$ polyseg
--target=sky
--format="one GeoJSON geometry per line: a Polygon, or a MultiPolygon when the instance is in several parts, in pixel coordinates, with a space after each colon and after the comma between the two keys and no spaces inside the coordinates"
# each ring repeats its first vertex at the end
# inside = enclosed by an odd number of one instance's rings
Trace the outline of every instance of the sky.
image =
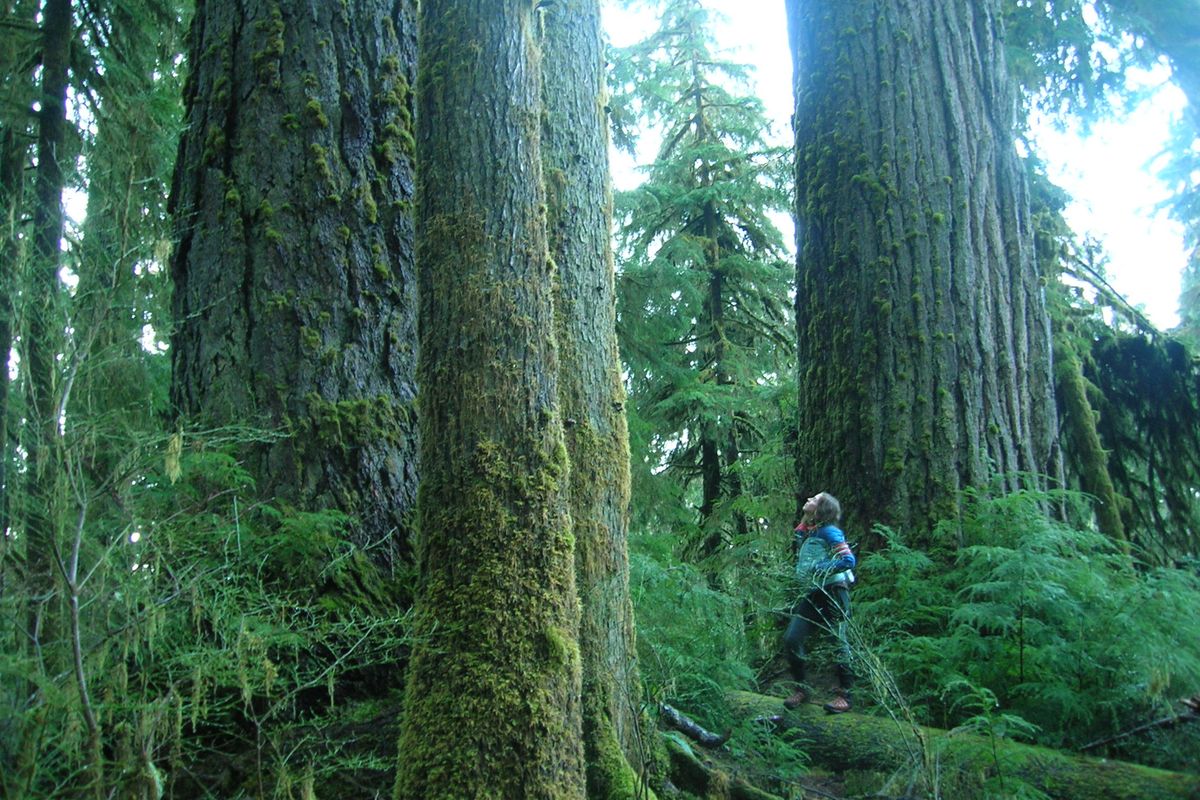
{"type": "MultiPolygon", "coordinates": [[[[1034,143],[1046,164],[1050,178],[1076,199],[1064,214],[1077,233],[1101,240],[1109,258],[1107,274],[1110,285],[1136,307],[1140,307],[1158,328],[1165,330],[1177,325],[1180,278],[1186,261],[1181,226],[1154,208],[1168,196],[1168,188],[1155,178],[1150,163],[1164,148],[1172,115],[1178,116],[1185,103],[1182,93],[1165,81],[1164,71],[1137,75],[1134,79],[1161,86],[1152,99],[1121,119],[1095,125],[1087,138],[1076,130],[1058,131],[1045,124],[1034,131],[1034,143]]],[[[777,141],[790,142],[791,68],[784,3],[773,0],[706,0],[706,6],[717,15],[715,26],[720,47],[734,60],[754,66],[754,91],[764,103],[777,141]]],[[[620,8],[610,0],[604,6],[604,22],[609,39],[617,46],[629,45],[653,31],[653,19],[620,8]]],[[[618,188],[627,188],[636,179],[627,160],[614,156],[614,181],[618,188]]]]}

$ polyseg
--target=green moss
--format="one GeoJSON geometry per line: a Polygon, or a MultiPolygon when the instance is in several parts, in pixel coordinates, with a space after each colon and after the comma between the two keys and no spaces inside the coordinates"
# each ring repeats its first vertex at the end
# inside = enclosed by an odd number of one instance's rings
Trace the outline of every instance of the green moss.
{"type": "Polygon", "coordinates": [[[281,127],[288,131],[296,131],[300,129],[301,125],[298,115],[291,113],[286,113],[281,118],[281,127]]]}
{"type": "Polygon", "coordinates": [[[214,83],[211,91],[214,105],[223,106],[228,102],[229,96],[229,80],[227,76],[221,75],[214,83]]]}
{"type": "Polygon", "coordinates": [[[327,128],[329,125],[329,121],[323,110],[322,104],[315,98],[310,98],[305,106],[306,117],[311,125],[318,128],[327,128]]]}
{"type": "Polygon", "coordinates": [[[309,351],[314,352],[318,351],[321,346],[321,336],[318,330],[311,327],[305,326],[300,329],[300,337],[302,345],[309,351]]]}
{"type": "Polygon", "coordinates": [[[226,137],[223,130],[215,125],[210,125],[206,131],[201,160],[203,164],[209,164],[217,161],[219,156],[224,152],[226,144],[226,137]]]}
{"type": "Polygon", "coordinates": [[[255,30],[264,37],[263,46],[251,56],[258,78],[274,88],[279,88],[281,83],[280,60],[285,51],[284,33],[285,28],[280,7],[273,5],[269,11],[269,18],[255,23],[255,30]]]}
{"type": "Polygon", "coordinates": [[[549,626],[545,632],[548,657],[551,663],[563,667],[572,667],[578,670],[579,660],[579,646],[572,633],[555,626],[549,626]]]}
{"type": "Polygon", "coordinates": [[[396,131],[396,135],[385,137],[375,148],[375,153],[379,161],[389,167],[393,167],[401,162],[402,157],[406,154],[411,157],[415,152],[415,140],[410,132],[393,125],[387,127],[396,131]]]}
{"type": "Polygon", "coordinates": [[[322,146],[316,143],[309,145],[309,150],[312,160],[313,166],[321,180],[329,184],[333,183],[334,177],[332,169],[329,163],[327,150],[322,146]]]}
{"type": "Polygon", "coordinates": [[[368,224],[376,224],[378,220],[378,207],[375,201],[372,193],[368,187],[365,186],[361,194],[363,207],[363,213],[368,224]]]}
{"type": "MultiPolygon", "coordinates": [[[[588,797],[600,800],[656,800],[656,796],[650,788],[643,786],[637,773],[623,754],[612,723],[602,716],[590,724],[584,723],[590,734],[588,738],[587,767],[588,797]]],[[[585,710],[585,714],[595,717],[595,713],[585,710]]]]}
{"type": "Polygon", "coordinates": [[[305,396],[308,418],[298,426],[300,433],[310,437],[318,447],[332,447],[345,451],[372,441],[396,443],[408,438],[411,427],[411,408],[385,396],[332,401],[325,400],[314,392],[305,396]]]}
{"type": "Polygon", "coordinates": [[[540,781],[537,797],[578,796],[570,787],[559,786],[552,774],[534,778],[530,769],[540,769],[553,749],[548,743],[577,741],[578,733],[562,710],[573,685],[577,687],[578,659],[571,646],[573,592],[563,592],[571,580],[573,561],[567,534],[569,523],[555,487],[564,479],[566,465],[560,449],[535,429],[526,441],[480,441],[470,453],[457,453],[462,469],[450,482],[436,472],[421,485],[422,531],[453,531],[454,537],[473,543],[465,559],[445,558],[436,535],[423,539],[431,565],[421,599],[432,612],[417,619],[418,629],[439,631],[437,647],[417,649],[410,667],[405,732],[400,748],[411,757],[405,763],[422,765],[419,775],[400,766],[398,786],[412,796],[459,796],[469,790],[456,776],[462,758],[477,759],[509,789],[494,788],[499,796],[519,796],[540,781]],[[474,712],[458,701],[465,692],[487,698],[491,707],[486,729],[475,727],[481,736],[429,737],[429,731],[465,730],[474,712]],[[540,731],[535,750],[516,756],[506,743],[525,741],[530,728],[540,731]],[[489,619],[480,626],[479,609],[489,609],[489,619]],[[454,669],[447,673],[443,658],[453,657],[454,669]],[[461,742],[459,753],[445,748],[453,741],[461,742]],[[438,752],[428,752],[429,742],[436,742],[438,752]],[[454,577],[466,568],[469,579],[454,577]]]}

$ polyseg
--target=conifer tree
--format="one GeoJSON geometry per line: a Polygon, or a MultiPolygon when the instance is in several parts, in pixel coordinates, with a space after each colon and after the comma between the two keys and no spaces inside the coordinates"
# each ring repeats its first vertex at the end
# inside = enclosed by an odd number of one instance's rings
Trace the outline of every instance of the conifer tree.
{"type": "Polygon", "coordinates": [[[582,672],[583,737],[588,797],[616,800],[638,796],[640,780],[634,769],[645,755],[639,724],[640,691],[630,596],[627,545],[630,494],[628,434],[625,415],[625,395],[616,340],[614,270],[611,239],[611,193],[609,184],[607,118],[601,99],[605,94],[599,0],[563,0],[545,11],[542,37],[544,88],[543,156],[551,255],[557,267],[555,312],[559,358],[559,404],[566,423],[566,445],[571,464],[569,501],[575,547],[576,583],[581,609],[579,642],[582,672]]]}
{"type": "Polygon", "coordinates": [[[796,312],[799,347],[798,477],[801,488],[827,488],[840,496],[851,528],[881,522],[919,531],[954,513],[960,487],[987,485],[998,474],[1009,488],[1061,479],[1052,381],[1050,324],[1033,248],[1028,193],[1013,144],[1015,98],[1003,54],[1004,28],[1000,2],[908,5],[887,0],[788,0],[795,77],[798,252],[796,312]]]}
{"type": "Polygon", "coordinates": [[[747,453],[760,451],[767,437],[782,438],[767,398],[790,371],[787,298],[791,279],[783,263],[786,249],[769,215],[786,207],[781,150],[766,143],[767,124],[760,100],[744,92],[747,69],[713,52],[711,19],[699,0],[673,0],[660,4],[660,27],[649,38],[619,54],[615,71],[623,110],[662,135],[643,185],[618,197],[620,257],[619,324],[622,352],[629,371],[631,418],[636,440],[634,451],[635,486],[643,503],[652,478],[665,466],[675,489],[658,506],[667,516],[698,488],[698,534],[688,546],[694,559],[709,557],[748,528],[743,481],[747,453]]]}
{"type": "MultiPolygon", "coordinates": [[[[1092,243],[1078,243],[1060,214],[1069,198],[1046,179],[1038,159],[1028,156],[1039,257],[1045,276],[1068,275],[1072,283],[1049,285],[1055,344],[1055,373],[1067,480],[1095,497],[1095,520],[1102,531],[1116,539],[1128,538],[1136,557],[1160,564],[1195,549],[1193,511],[1183,499],[1194,492],[1197,469],[1194,413],[1198,405],[1193,365],[1181,355],[1180,341],[1195,345],[1200,298],[1196,285],[1200,240],[1200,195],[1195,178],[1198,160],[1196,102],[1188,103],[1160,160],[1160,176],[1173,190],[1166,207],[1183,225],[1190,260],[1183,273],[1179,328],[1165,336],[1110,288],[1104,277],[1104,254],[1092,243]],[[1077,287],[1090,286],[1086,297],[1077,287]]],[[[1090,6],[1071,0],[1056,4],[1052,15],[1030,4],[1006,3],[1009,68],[1021,87],[1023,104],[1047,114],[1072,115],[1085,123],[1136,107],[1145,98],[1125,82],[1128,69],[1168,61],[1174,82],[1192,102],[1197,99],[1196,14],[1195,0],[1107,0],[1090,6]]]]}
{"type": "Polygon", "coordinates": [[[546,197],[542,179],[543,98],[534,4],[509,0],[423,0],[420,10],[421,61],[418,82],[418,137],[417,243],[420,287],[420,381],[421,468],[418,582],[414,609],[417,640],[407,674],[404,720],[399,747],[396,795],[403,800],[443,797],[484,797],[513,800],[562,800],[585,797],[580,690],[579,610],[568,500],[569,465],[559,404],[553,296],[554,269],[547,243],[546,197]]]}
{"type": "Polygon", "coordinates": [[[178,239],[170,267],[174,284],[171,401],[186,429],[246,424],[279,436],[247,452],[260,496],[299,510],[337,509],[353,519],[348,537],[380,565],[401,565],[409,556],[409,514],[416,491],[415,374],[416,306],[411,217],[413,136],[411,86],[415,65],[415,24],[412,3],[365,0],[311,7],[291,1],[248,7],[226,0],[198,2],[189,45],[190,77],[185,87],[186,127],[180,145],[172,197],[178,239]]]}
{"type": "MultiPolygon", "coordinates": [[[[18,328],[17,302],[28,237],[25,221],[29,212],[27,169],[32,162],[32,144],[35,139],[33,107],[35,99],[34,65],[38,63],[40,45],[34,20],[36,9],[34,3],[12,3],[5,7],[12,30],[5,37],[6,46],[0,54],[0,205],[0,348],[7,366],[18,328]]],[[[11,386],[7,367],[0,376],[0,531],[7,530],[10,524],[16,471],[13,467],[15,449],[10,444],[18,429],[19,387],[11,386]]],[[[7,539],[0,547],[0,557],[8,546],[7,539]]]]}
{"type": "Polygon", "coordinates": [[[61,507],[56,491],[60,446],[58,418],[61,408],[63,382],[57,357],[66,331],[65,289],[58,276],[63,263],[62,246],[64,227],[63,195],[73,164],[69,156],[66,108],[73,20],[69,0],[50,0],[41,11],[41,91],[39,102],[32,227],[33,249],[26,311],[28,322],[23,338],[24,384],[28,419],[22,441],[29,454],[27,474],[28,496],[25,508],[26,552],[29,566],[27,591],[39,601],[31,608],[27,640],[45,653],[52,670],[66,667],[66,656],[62,649],[62,609],[55,560],[59,547],[57,536],[61,507]]]}
{"type": "Polygon", "coordinates": [[[96,447],[99,442],[132,441],[160,429],[168,391],[169,365],[165,344],[171,328],[166,262],[171,234],[167,203],[182,114],[182,72],[172,63],[185,44],[184,11],[173,2],[128,0],[108,8],[109,17],[87,16],[81,29],[82,49],[100,65],[87,90],[79,95],[93,121],[84,138],[87,205],[78,247],[78,282],[72,302],[78,341],[72,349],[78,366],[68,411],[75,439],[95,454],[84,463],[92,490],[102,494],[104,485],[113,479],[117,464],[129,454],[126,447],[96,447]]]}

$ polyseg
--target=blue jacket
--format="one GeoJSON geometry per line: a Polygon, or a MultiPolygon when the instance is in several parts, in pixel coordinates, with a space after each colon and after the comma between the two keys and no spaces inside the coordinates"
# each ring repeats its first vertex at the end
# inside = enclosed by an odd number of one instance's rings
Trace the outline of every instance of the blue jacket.
{"type": "Polygon", "coordinates": [[[820,587],[838,583],[851,583],[852,579],[848,572],[856,566],[856,559],[841,530],[832,524],[809,530],[801,525],[795,531],[797,550],[796,577],[804,584],[820,587]]]}

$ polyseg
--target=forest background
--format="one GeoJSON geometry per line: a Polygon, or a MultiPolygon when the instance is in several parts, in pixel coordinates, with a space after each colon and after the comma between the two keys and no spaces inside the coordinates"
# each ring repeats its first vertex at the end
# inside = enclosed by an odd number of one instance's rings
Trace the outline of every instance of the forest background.
{"type": "MultiPolygon", "coordinates": [[[[0,620],[0,797],[672,796],[686,742],[656,730],[651,714],[665,703],[730,736],[711,796],[747,783],[780,798],[804,796],[816,749],[738,712],[734,692],[787,693],[779,650],[798,498],[824,488],[842,497],[861,566],[853,630],[861,710],[882,717],[1195,773],[1200,734],[1184,723],[1130,733],[1200,691],[1196,494],[1200,473],[1200,213],[1197,209],[1200,10],[1192,0],[966,4],[971,13],[907,17],[893,2],[788,3],[797,98],[795,147],[768,142],[762,105],[714,44],[712,20],[700,0],[650,2],[657,29],[602,58],[596,2],[454,4],[350,2],[327,8],[276,3],[14,2],[2,12],[0,348],[12,354],[0,398],[0,620]],[[1030,112],[1088,122],[1137,103],[1126,69],[1166,63],[1189,101],[1162,166],[1191,253],[1176,330],[1160,331],[1107,286],[1104,253],[1064,223],[1065,197],[1024,139],[1030,112]],[[937,109],[928,94],[947,73],[960,74],[963,112],[906,164],[907,133],[886,141],[887,115],[937,109]],[[607,132],[618,149],[653,141],[643,183],[607,204],[607,132]],[[512,234],[531,271],[497,278],[483,244],[512,234]],[[938,232],[961,213],[997,237],[976,253],[938,232]],[[453,225],[475,217],[452,204],[489,186],[482,208],[525,207],[526,217],[477,213],[482,238],[453,225]],[[513,96],[530,92],[543,128],[472,98],[513,96]],[[525,373],[491,366],[500,343],[520,349],[525,373]],[[475,420],[490,420],[495,446],[464,446],[475,420]],[[839,72],[869,51],[894,73],[839,72]],[[798,218],[798,253],[776,229],[780,213],[798,218]],[[933,299],[951,271],[968,293],[933,299]],[[464,49],[489,67],[487,80],[454,55],[464,49]],[[978,362],[946,372],[947,348],[978,362]],[[977,310],[951,325],[943,310],[977,310]]],[[[837,790],[935,796],[1060,796],[993,750],[955,787],[932,750],[837,790]]]]}

